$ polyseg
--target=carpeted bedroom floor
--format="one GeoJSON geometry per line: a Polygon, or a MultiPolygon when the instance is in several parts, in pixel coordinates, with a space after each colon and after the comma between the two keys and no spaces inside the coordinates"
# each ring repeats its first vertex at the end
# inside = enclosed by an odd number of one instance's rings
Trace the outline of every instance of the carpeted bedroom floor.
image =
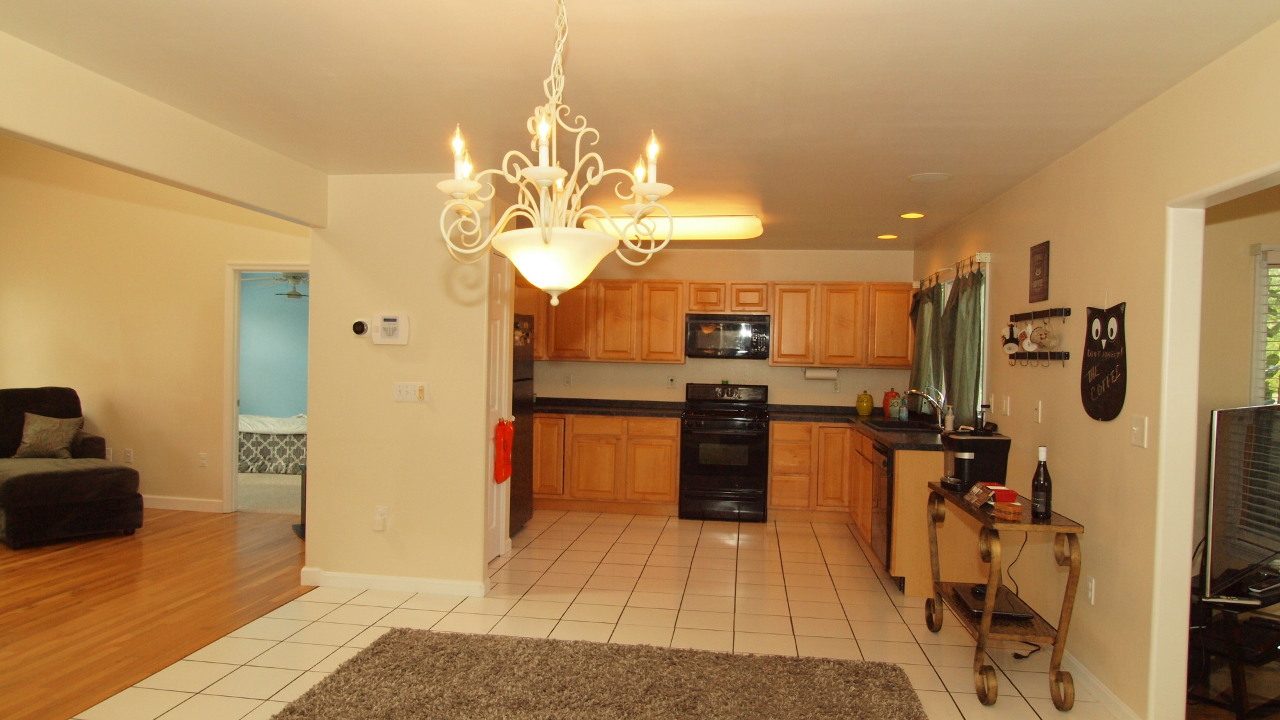
{"type": "Polygon", "coordinates": [[[253,512],[299,515],[301,506],[301,475],[270,474],[264,473],[239,473],[237,480],[236,502],[238,511],[253,512]]]}

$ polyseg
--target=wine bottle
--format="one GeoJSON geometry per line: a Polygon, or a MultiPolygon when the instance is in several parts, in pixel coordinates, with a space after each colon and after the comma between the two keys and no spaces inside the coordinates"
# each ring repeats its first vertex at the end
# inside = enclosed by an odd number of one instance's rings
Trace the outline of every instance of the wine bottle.
{"type": "Polygon", "coordinates": [[[1050,475],[1047,465],[1047,446],[1038,446],[1038,464],[1032,479],[1032,519],[1037,520],[1049,520],[1052,515],[1052,492],[1050,475]]]}

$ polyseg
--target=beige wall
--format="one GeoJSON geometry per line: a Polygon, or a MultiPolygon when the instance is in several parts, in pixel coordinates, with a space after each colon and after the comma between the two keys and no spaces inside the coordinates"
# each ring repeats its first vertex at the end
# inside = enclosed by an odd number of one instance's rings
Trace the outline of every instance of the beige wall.
{"type": "Polygon", "coordinates": [[[22,41],[0,31],[0,125],[0,132],[40,143],[108,165],[311,226],[324,225],[326,206],[326,176],[322,173],[22,41]]]}
{"type": "MultiPolygon", "coordinates": [[[[1010,367],[992,343],[990,385],[998,410],[1004,396],[1012,398],[1012,415],[995,418],[1012,440],[1008,484],[1027,494],[1037,445],[1047,445],[1054,480],[1055,509],[1083,524],[1084,575],[1096,578],[1097,601],[1091,606],[1081,587],[1067,650],[1139,716],[1153,719],[1182,716],[1181,658],[1185,659],[1186,575],[1190,561],[1194,487],[1192,462],[1182,461],[1196,440],[1192,418],[1196,401],[1194,387],[1165,387],[1166,373],[1184,373],[1181,363],[1192,363],[1198,328],[1196,316],[1168,316],[1165,298],[1197,290],[1194,276],[1188,287],[1166,288],[1166,265],[1177,269],[1189,253],[1199,261],[1198,236],[1167,247],[1166,208],[1180,199],[1254,178],[1280,161],[1280,139],[1271,120],[1280,114],[1280,96],[1265,89],[1280,86],[1280,25],[1273,26],[944,233],[917,256],[916,275],[981,249],[993,252],[991,315],[996,322],[1012,313],[1054,306],[1070,307],[1074,314],[1066,325],[1066,347],[1074,357],[1063,367],[1010,367]],[[1104,423],[1087,418],[1080,403],[1080,363],[1086,306],[1105,307],[1127,301],[1128,396],[1120,419],[1104,423]],[[1051,240],[1051,287],[1048,303],[1027,303],[1029,247],[1051,240]],[[1135,415],[1150,419],[1150,448],[1130,445],[1129,419],[1135,415]],[[1035,422],[1032,410],[1037,400],[1044,403],[1044,422],[1035,422]],[[1189,343],[1192,353],[1165,351],[1189,343]],[[1189,339],[1170,337],[1169,333],[1191,332],[1189,339]],[[1172,418],[1174,427],[1161,427],[1161,418],[1172,418]]],[[[1015,572],[1023,593],[1042,613],[1056,617],[1064,575],[1046,543],[1030,542],[1015,572]]]]}
{"type": "Polygon", "coordinates": [[[487,261],[462,266],[451,259],[438,237],[439,195],[434,184],[444,176],[390,175],[331,177],[329,227],[316,232],[312,263],[308,536],[304,582],[426,591],[482,592],[484,580],[484,506],[489,430],[486,426],[487,312],[487,261]],[[408,315],[411,341],[406,345],[376,345],[351,333],[352,321],[390,313],[408,315]],[[393,402],[393,382],[426,382],[430,399],[424,403],[393,402]],[[376,533],[371,527],[375,506],[389,507],[387,530],[376,533]]]}
{"type": "MultiPolygon", "coordinates": [[[[838,389],[832,380],[805,380],[802,368],[770,366],[766,360],[691,359],[682,364],[655,364],[539,361],[535,369],[535,392],[540,396],[683,402],[686,382],[730,382],[769,385],[772,404],[819,405],[852,405],[864,388],[878,401],[891,386],[902,392],[908,381],[909,371],[901,370],[840,368],[838,389]],[[667,388],[668,377],[675,377],[675,388],[667,388]]],[[[591,276],[597,278],[669,279],[758,282],[763,281],[912,281],[912,253],[903,251],[743,251],[665,249],[640,269],[629,267],[611,255],[591,276]]]]}
{"type": "Polygon", "coordinates": [[[59,385],[78,389],[89,429],[104,435],[120,461],[123,448],[133,448],[147,503],[221,510],[224,465],[216,459],[231,460],[235,450],[225,440],[224,400],[233,392],[225,353],[228,263],[305,263],[309,256],[310,231],[305,228],[13,139],[0,137],[0,348],[0,387],[59,385]],[[209,466],[198,467],[198,453],[209,453],[209,466]]]}

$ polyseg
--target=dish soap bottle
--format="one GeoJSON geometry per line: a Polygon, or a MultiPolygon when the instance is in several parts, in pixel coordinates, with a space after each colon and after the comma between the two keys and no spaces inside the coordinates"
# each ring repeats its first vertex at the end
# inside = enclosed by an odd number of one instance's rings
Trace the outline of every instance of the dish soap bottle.
{"type": "Polygon", "coordinates": [[[1037,520],[1049,520],[1052,515],[1052,495],[1050,474],[1047,467],[1047,446],[1038,446],[1038,464],[1032,479],[1032,519],[1037,520]]]}
{"type": "Polygon", "coordinates": [[[898,415],[899,403],[899,395],[892,386],[889,391],[884,394],[883,401],[883,406],[884,416],[889,419],[896,419],[898,415]]]}
{"type": "Polygon", "coordinates": [[[856,398],[856,410],[858,415],[862,417],[870,416],[874,407],[874,401],[871,395],[865,390],[856,398]]]}

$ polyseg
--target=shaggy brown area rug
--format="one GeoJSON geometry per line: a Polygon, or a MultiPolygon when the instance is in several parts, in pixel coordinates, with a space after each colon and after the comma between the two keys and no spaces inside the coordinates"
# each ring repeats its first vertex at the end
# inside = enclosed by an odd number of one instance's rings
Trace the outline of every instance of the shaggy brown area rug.
{"type": "Polygon", "coordinates": [[[276,715],[276,720],[384,720],[521,718],[598,720],[616,718],[725,720],[746,718],[902,720],[928,720],[904,672],[897,665],[871,662],[746,655],[588,642],[442,633],[394,628],[276,715]]]}

